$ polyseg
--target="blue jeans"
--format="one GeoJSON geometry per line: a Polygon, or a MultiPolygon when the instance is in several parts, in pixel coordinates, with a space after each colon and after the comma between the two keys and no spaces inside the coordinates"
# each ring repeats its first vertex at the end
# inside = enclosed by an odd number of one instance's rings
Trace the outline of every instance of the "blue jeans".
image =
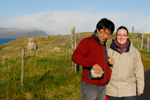
{"type": "Polygon", "coordinates": [[[109,100],[136,100],[136,96],[124,97],[115,97],[109,96],[109,100]]]}
{"type": "Polygon", "coordinates": [[[81,83],[81,88],[82,100],[105,100],[106,90],[106,86],[99,86],[91,84],[86,84],[83,80],[81,83]]]}

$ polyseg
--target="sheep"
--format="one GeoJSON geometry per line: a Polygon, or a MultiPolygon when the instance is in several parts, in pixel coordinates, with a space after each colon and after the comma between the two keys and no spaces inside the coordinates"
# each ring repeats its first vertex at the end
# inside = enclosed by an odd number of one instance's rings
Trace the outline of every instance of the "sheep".
{"type": "Polygon", "coordinates": [[[27,50],[30,51],[35,51],[39,48],[38,47],[34,39],[33,38],[29,38],[28,41],[29,41],[27,46],[27,50]]]}
{"type": "Polygon", "coordinates": [[[48,50],[52,52],[56,51],[58,51],[56,52],[60,51],[60,48],[58,47],[54,47],[54,49],[50,50],[48,50]]]}

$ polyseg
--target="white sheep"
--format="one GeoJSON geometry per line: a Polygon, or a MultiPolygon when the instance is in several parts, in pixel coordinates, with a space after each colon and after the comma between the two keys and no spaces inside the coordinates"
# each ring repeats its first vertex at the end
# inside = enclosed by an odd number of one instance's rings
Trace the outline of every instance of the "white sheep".
{"type": "Polygon", "coordinates": [[[34,39],[33,38],[29,38],[28,40],[29,42],[28,43],[27,50],[31,51],[35,51],[39,48],[38,47],[34,39]]]}
{"type": "Polygon", "coordinates": [[[48,50],[52,52],[56,51],[58,51],[56,52],[60,51],[60,48],[58,47],[54,47],[54,49],[50,50],[48,50]]]}

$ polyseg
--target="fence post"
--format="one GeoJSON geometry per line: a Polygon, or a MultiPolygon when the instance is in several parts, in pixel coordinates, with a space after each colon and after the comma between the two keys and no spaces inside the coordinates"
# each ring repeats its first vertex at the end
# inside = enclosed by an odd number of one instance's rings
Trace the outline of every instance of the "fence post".
{"type": "Polygon", "coordinates": [[[1,52],[3,52],[3,56],[2,60],[3,58],[2,65],[2,73],[3,73],[5,61],[5,56],[4,51],[1,52]]]}
{"type": "Polygon", "coordinates": [[[75,30],[75,25],[72,30],[72,49],[74,52],[76,44],[74,43],[76,43],[75,30]]]}
{"type": "MultiPolygon", "coordinates": [[[[76,40],[75,29],[75,25],[72,30],[72,51],[73,53],[76,47],[76,40]]],[[[75,73],[77,73],[77,68],[75,63],[73,61],[72,63],[72,68],[75,68],[75,73]]]]}
{"type": "Polygon", "coordinates": [[[3,71],[3,66],[5,62],[5,55],[3,51],[3,58],[2,65],[2,69],[3,71]]]}
{"type": "Polygon", "coordinates": [[[132,33],[134,33],[134,26],[132,26],[132,33]]]}
{"type": "Polygon", "coordinates": [[[142,33],[142,37],[141,46],[141,51],[143,48],[143,43],[144,37],[144,33],[142,33]]]}
{"type": "Polygon", "coordinates": [[[148,35],[147,42],[147,52],[149,52],[149,37],[148,35]]]}
{"type": "Polygon", "coordinates": [[[22,60],[21,73],[21,84],[23,87],[24,74],[24,66],[25,54],[25,50],[26,49],[22,48],[22,60]]]}

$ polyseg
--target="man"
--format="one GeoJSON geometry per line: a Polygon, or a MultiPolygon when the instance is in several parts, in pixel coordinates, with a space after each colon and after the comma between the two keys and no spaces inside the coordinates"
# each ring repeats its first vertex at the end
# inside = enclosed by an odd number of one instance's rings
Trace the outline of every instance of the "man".
{"type": "Polygon", "coordinates": [[[110,58],[108,59],[106,48],[106,43],[107,39],[111,36],[114,31],[114,26],[113,22],[105,18],[102,18],[97,24],[96,29],[92,36],[89,37],[82,40],[77,47],[72,56],[72,61],[82,66],[83,66],[82,74],[81,91],[82,96],[82,100],[105,100],[106,84],[109,82],[111,74],[111,69],[109,68],[109,64],[112,64],[114,63],[113,58],[110,58]],[[91,74],[91,69],[93,69],[95,74],[103,74],[103,76],[101,77],[93,78],[91,74]],[[108,62],[109,59],[109,63],[108,62]]]}

